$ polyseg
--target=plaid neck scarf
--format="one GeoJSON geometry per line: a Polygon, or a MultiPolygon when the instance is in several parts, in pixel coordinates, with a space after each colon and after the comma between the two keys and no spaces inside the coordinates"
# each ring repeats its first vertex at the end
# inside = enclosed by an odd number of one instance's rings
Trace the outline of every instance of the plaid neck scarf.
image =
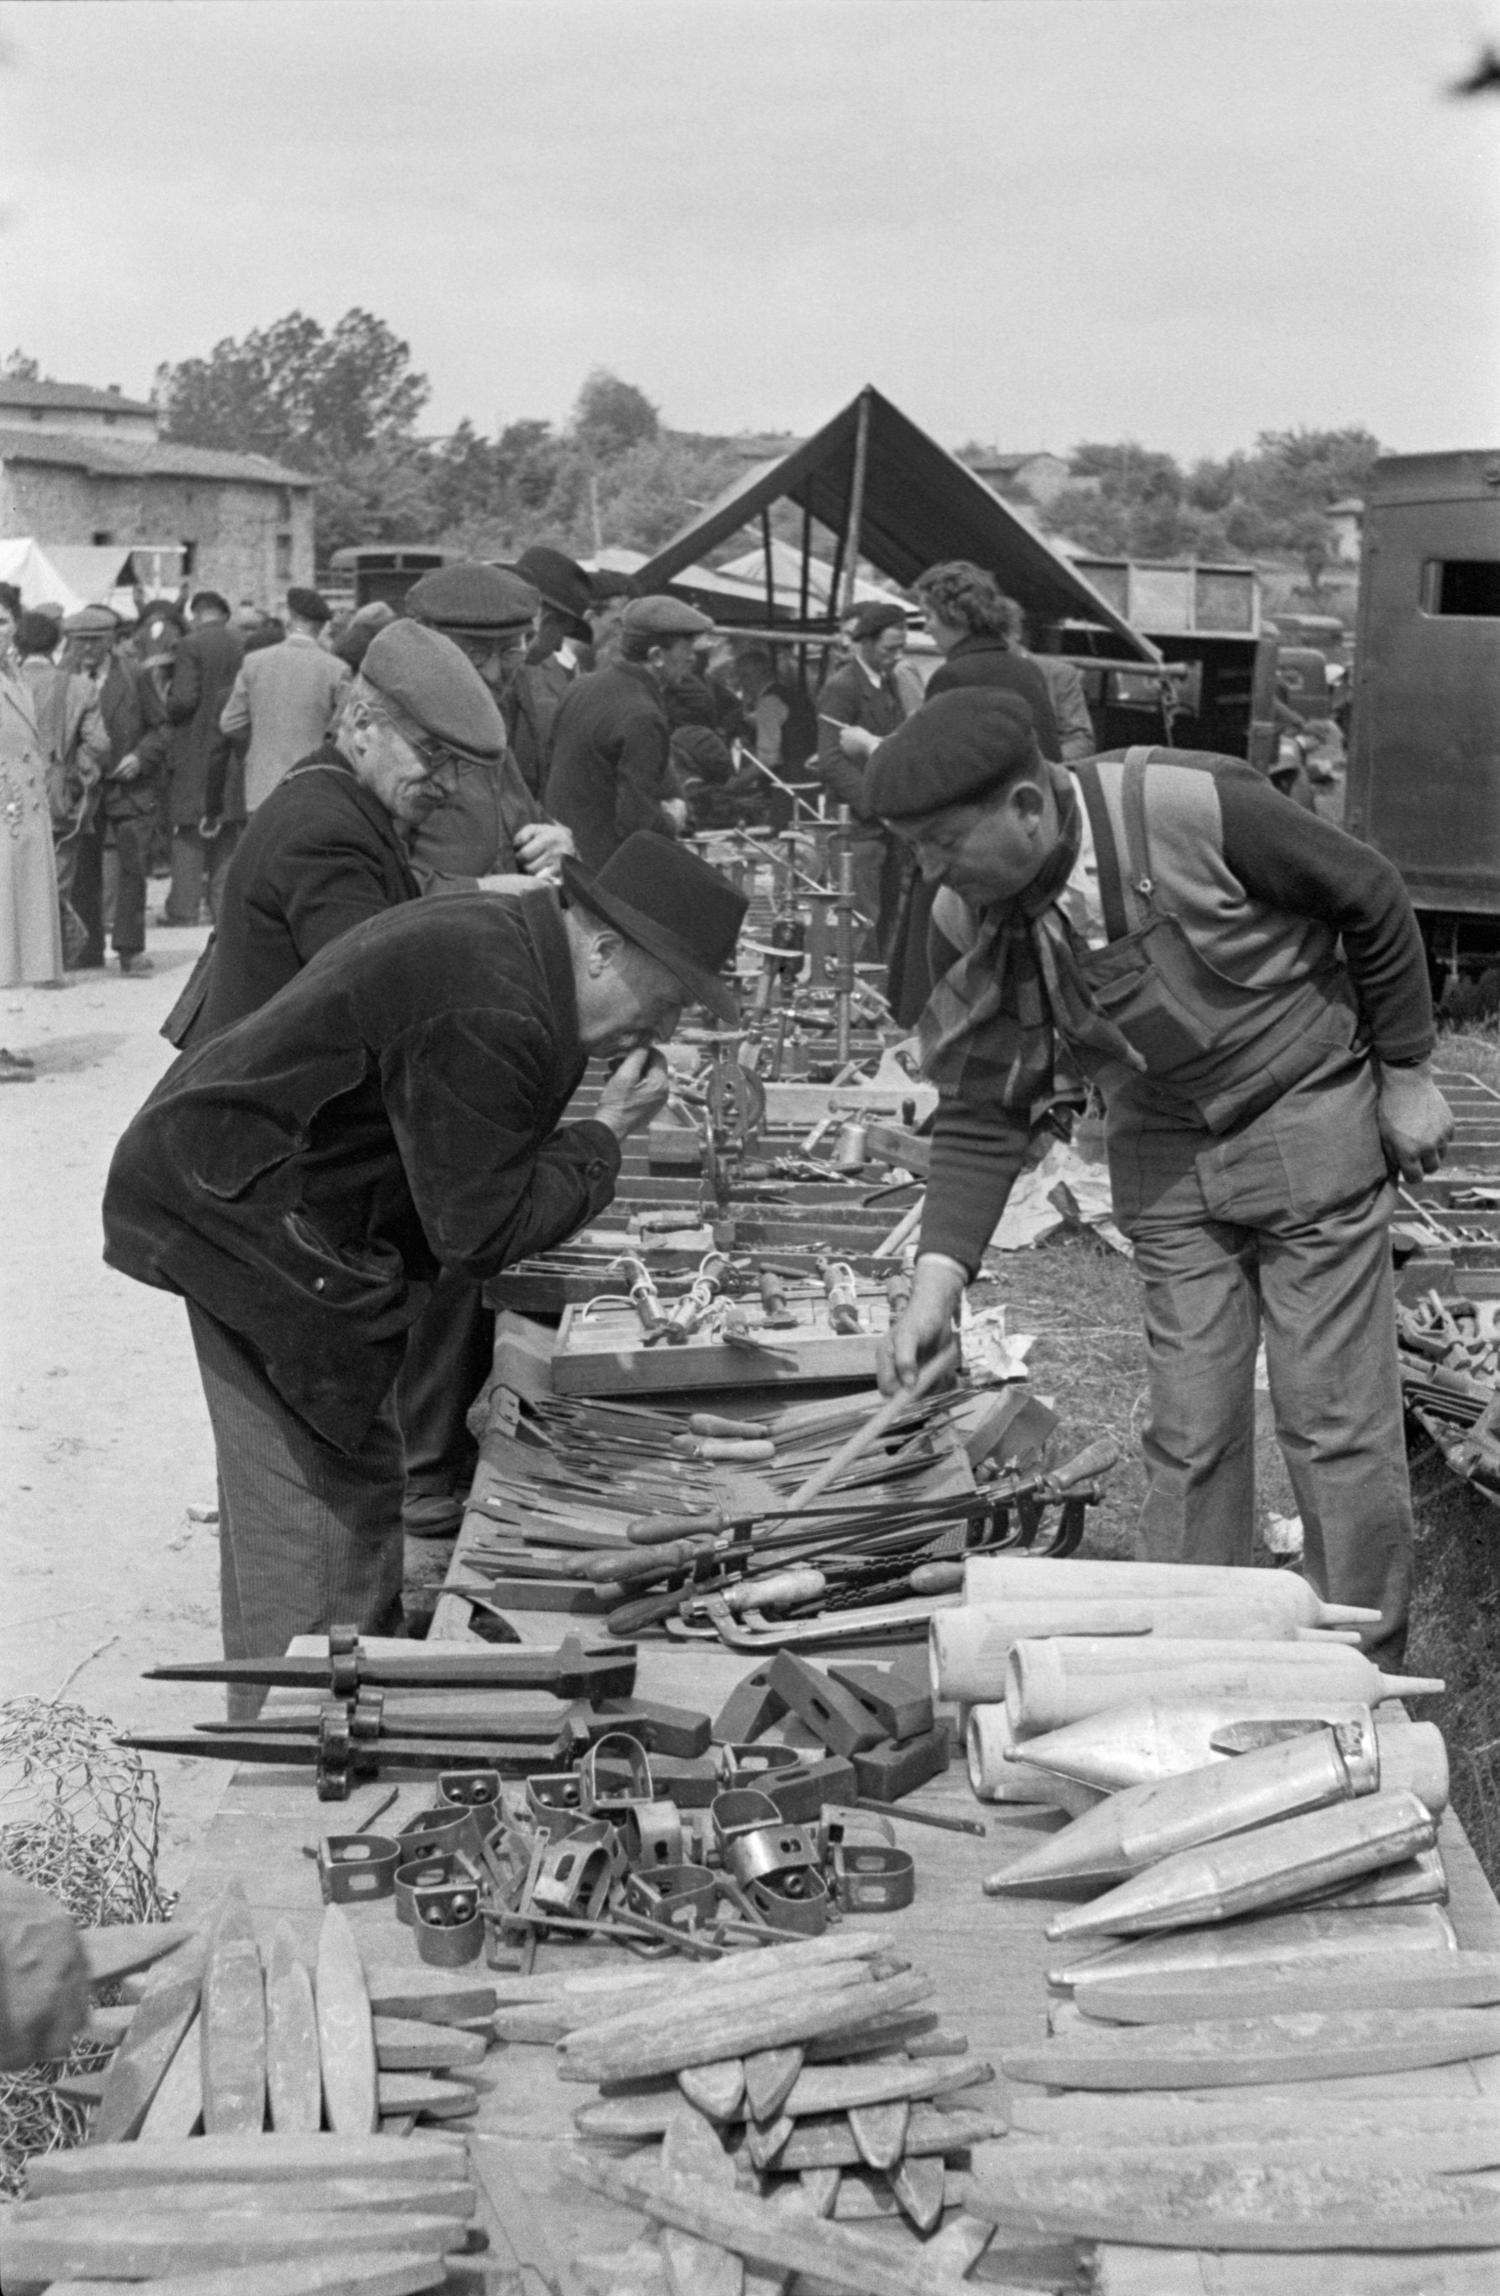
{"type": "Polygon", "coordinates": [[[1057,903],[1079,856],[1082,827],[1081,803],[1072,776],[1055,765],[1048,769],[1059,816],[1059,840],[1036,879],[1013,899],[978,913],[975,942],[937,982],[917,1027],[923,1072],[944,1094],[983,1104],[998,1104],[1037,1125],[1057,1106],[1081,1105],[1086,1095],[1068,1049],[1081,1051],[1089,1068],[1106,1061],[1141,1068],[1140,1058],[1096,1007],[1084,976],[1073,929],[1057,903]]]}

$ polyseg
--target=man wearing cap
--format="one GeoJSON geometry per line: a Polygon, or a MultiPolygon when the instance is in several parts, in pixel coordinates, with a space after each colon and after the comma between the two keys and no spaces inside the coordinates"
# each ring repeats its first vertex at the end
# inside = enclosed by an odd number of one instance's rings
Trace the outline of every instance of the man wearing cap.
{"type": "Polygon", "coordinates": [[[880,742],[905,722],[906,708],[893,676],[906,644],[906,613],[897,601],[867,603],[859,608],[849,624],[850,658],[832,673],[818,696],[817,772],[836,803],[849,806],[854,825],[851,838],[855,894],[860,910],[874,929],[875,943],[883,955],[887,949],[901,885],[901,852],[869,809],[865,793],[867,766],[880,742]]]}
{"type": "Polygon", "coordinates": [[[196,1046],[263,1004],[329,942],[370,917],[419,896],[422,888],[412,864],[411,843],[425,821],[449,800],[465,767],[495,765],[504,750],[504,730],[492,696],[457,647],[437,632],[403,619],[390,624],[371,643],[330,737],[278,782],[250,820],[226,875],[218,925],[202,963],[163,1030],[175,1045],[196,1046]]]}
{"type": "Polygon", "coordinates": [[[555,725],[546,792],[547,806],[572,830],[580,860],[595,871],[637,830],[672,838],[685,826],[686,813],[670,763],[672,725],[663,697],[695,674],[695,645],[714,628],[709,618],[670,596],[633,599],[620,618],[618,660],[579,679],[562,701],[555,725]]]}
{"type": "Polygon", "coordinates": [[[547,545],[533,545],[515,560],[514,572],[534,588],[541,600],[536,629],[515,685],[517,708],[510,723],[512,747],[522,777],[538,798],[544,788],[556,716],[564,696],[578,677],[593,667],[590,615],[599,602],[591,576],[565,553],[547,545]]]}
{"type": "Polygon", "coordinates": [[[190,629],[176,647],[166,709],[173,729],[170,745],[167,798],[171,837],[171,882],[160,920],[165,925],[184,926],[198,923],[214,857],[213,839],[204,835],[209,768],[224,739],[218,723],[244,657],[244,640],[230,627],[230,604],[218,591],[200,590],[189,600],[190,629]]]}
{"type": "MultiPolygon", "coordinates": [[[[407,594],[406,607],[411,618],[443,632],[464,653],[491,693],[504,721],[506,741],[499,759],[465,767],[450,805],[423,827],[413,848],[413,862],[424,883],[442,884],[517,871],[551,874],[574,845],[566,830],[547,816],[535,789],[522,774],[512,746],[527,721],[530,704],[522,682],[526,646],[534,627],[539,603],[537,591],[515,571],[478,562],[456,562],[424,575],[407,594]]],[[[524,737],[534,746],[534,729],[524,737]]]]}
{"type": "Polygon", "coordinates": [[[99,788],[98,810],[79,835],[71,899],[88,937],[83,963],[104,963],[104,855],[107,849],[115,854],[114,908],[111,940],[122,976],[148,977],[154,969],[145,951],[146,890],[153,828],[167,755],[168,731],[164,705],[156,683],[127,640],[121,619],[107,607],[95,605],[81,610],[64,621],[65,665],[90,682],[108,741],[99,788]]]}
{"type": "Polygon", "coordinates": [[[1330,824],[1293,807],[1243,761],[1140,748],[1063,767],[1043,759],[1025,706],[1002,692],[968,688],[937,696],[882,746],[870,769],[869,800],[913,849],[925,878],[940,886],[933,914],[940,977],[920,1025],[925,1069],[941,1093],[913,1292],[888,1351],[883,1378],[904,1384],[943,1337],[1035,1138],[1091,1077],[1104,1091],[1115,1217],[1132,1241],[1144,1287],[1150,1390],[1141,1550],[1154,1560],[1249,1564],[1255,1523],[1253,1382],[1258,1337],[1263,1333],[1279,1437],[1303,1521],[1307,1571],[1327,1598],[1377,1610],[1366,1641],[1394,1657],[1407,1612],[1412,1542],[1389,1245],[1390,1170],[1412,1181],[1437,1168],[1453,1123],[1427,1068],[1434,1041],[1426,958],[1405,890],[1388,861],[1330,824]]]}
{"type": "MultiPolygon", "coordinates": [[[[286,636],[275,644],[247,649],[219,718],[219,728],[229,739],[243,775],[243,817],[250,817],[292,766],[320,747],[337,717],[350,679],[347,666],[324,648],[320,638],[332,612],[316,589],[295,586],[286,593],[286,636]]],[[[223,769],[210,774],[205,798],[205,835],[235,820],[239,812],[232,791],[226,801],[223,769]]]]}
{"type": "MultiPolygon", "coordinates": [[[[185,1297],[218,1451],[224,1640],[229,1656],[279,1653],[292,1635],[346,1620],[372,1633],[392,1623],[402,1579],[402,1460],[390,1396],[410,1331],[443,1269],[480,1283],[516,1260],[556,1245],[612,1200],[623,1140],[663,1104],[668,1074],[653,1041],[670,1035],[685,1003],[703,1000],[724,1020],[736,1006],[723,978],[746,909],[742,897],[688,850],[638,837],[593,881],[568,861],[561,894],[547,883],[404,904],[341,935],[264,1006],[176,1062],[117,1145],[104,1198],[105,1259],[129,1276],[185,1297]],[[590,1120],[561,1122],[590,1055],[624,1054],[590,1120]]],[[[416,801],[428,777],[418,752],[385,747],[386,767],[416,801]]],[[[231,1699],[231,1713],[254,1712],[258,1692],[231,1699]]]]}

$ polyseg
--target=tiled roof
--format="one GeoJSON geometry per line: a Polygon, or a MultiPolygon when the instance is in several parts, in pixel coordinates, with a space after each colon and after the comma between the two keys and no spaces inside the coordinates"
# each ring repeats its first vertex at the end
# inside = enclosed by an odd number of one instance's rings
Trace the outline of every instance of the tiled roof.
{"type": "Polygon", "coordinates": [[[254,483],[307,488],[317,483],[308,475],[256,454],[241,454],[165,441],[104,437],[88,434],[0,427],[0,462],[43,463],[80,469],[95,477],[169,477],[254,483]]]}
{"type": "Polygon", "coordinates": [[[6,409],[56,409],[94,412],[101,411],[151,416],[157,411],[151,403],[127,399],[118,392],[85,385],[0,377],[0,420],[6,409]]]}

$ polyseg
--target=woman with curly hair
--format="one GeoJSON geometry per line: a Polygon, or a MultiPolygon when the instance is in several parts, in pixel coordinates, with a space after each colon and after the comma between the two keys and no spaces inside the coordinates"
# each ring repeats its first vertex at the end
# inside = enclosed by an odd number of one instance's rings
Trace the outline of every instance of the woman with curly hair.
{"type": "Polygon", "coordinates": [[[945,659],[926,686],[929,697],[960,686],[989,686],[1009,691],[1028,704],[1043,755],[1054,762],[1061,760],[1061,744],[1046,682],[1036,664],[1015,649],[1012,640],[1020,621],[1019,609],[1000,590],[992,575],[970,561],[949,561],[931,567],[918,577],[912,588],[925,613],[929,632],[945,659]]]}

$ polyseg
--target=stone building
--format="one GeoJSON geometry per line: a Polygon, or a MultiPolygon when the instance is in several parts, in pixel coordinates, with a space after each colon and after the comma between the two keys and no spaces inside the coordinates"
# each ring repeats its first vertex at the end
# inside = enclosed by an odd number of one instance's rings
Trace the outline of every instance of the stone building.
{"type": "Polygon", "coordinates": [[[313,480],[264,457],[186,446],[160,438],[155,407],[87,386],[0,379],[0,537],[32,536],[43,545],[111,547],[161,553],[192,586],[211,586],[231,598],[270,604],[291,584],[313,582],[313,480]]]}

